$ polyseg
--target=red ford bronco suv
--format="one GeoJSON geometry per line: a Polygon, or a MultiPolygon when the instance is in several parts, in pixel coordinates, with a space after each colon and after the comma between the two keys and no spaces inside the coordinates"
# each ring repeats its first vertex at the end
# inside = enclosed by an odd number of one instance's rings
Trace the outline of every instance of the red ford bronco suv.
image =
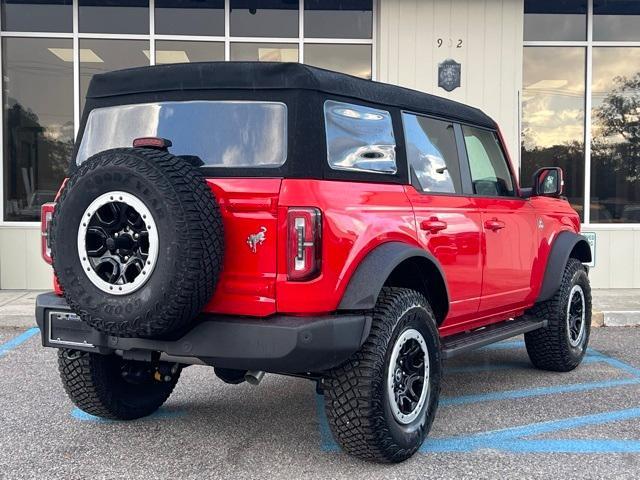
{"type": "Polygon", "coordinates": [[[138,68],[97,75],[91,81],[69,174],[55,202],[42,210],[43,256],[53,264],[55,292],[38,296],[36,312],[44,346],[58,348],[62,381],[71,400],[85,412],[110,419],[134,419],[151,414],[167,400],[186,365],[210,365],[225,383],[259,382],[265,372],[312,378],[324,394],[327,416],[334,436],[345,451],[362,458],[394,463],[408,458],[420,447],[433,421],[439,398],[443,359],[523,333],[532,364],[545,370],[572,371],[582,360],[590,335],[591,297],[586,263],[592,259],[588,243],[579,233],[579,217],[562,196],[562,171],[548,167],[534,174],[532,189],[520,188],[496,122],[477,109],[431,95],[297,64],[233,63],[198,63],[138,68]]]}

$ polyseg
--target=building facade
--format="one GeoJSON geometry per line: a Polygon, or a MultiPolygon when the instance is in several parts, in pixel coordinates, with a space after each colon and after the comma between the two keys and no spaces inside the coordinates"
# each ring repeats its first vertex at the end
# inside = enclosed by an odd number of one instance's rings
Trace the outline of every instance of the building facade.
{"type": "Polygon", "coordinates": [[[120,68],[165,63],[218,60],[297,61],[429,92],[480,107],[499,122],[525,185],[534,170],[543,165],[560,165],[565,171],[566,195],[582,216],[583,228],[596,248],[592,279],[595,287],[628,288],[640,285],[640,162],[640,2],[626,0],[1,0],[0,20],[3,127],[0,131],[0,288],[50,288],[51,270],[40,258],[39,206],[52,199],[64,175],[82,111],[84,94],[93,74],[120,68]]]}

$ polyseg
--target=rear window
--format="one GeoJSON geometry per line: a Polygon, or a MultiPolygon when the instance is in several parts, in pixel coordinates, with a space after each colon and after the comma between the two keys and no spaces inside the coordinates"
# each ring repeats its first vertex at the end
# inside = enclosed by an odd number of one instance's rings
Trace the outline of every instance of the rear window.
{"type": "Polygon", "coordinates": [[[188,102],[165,102],[117,106],[93,109],[90,113],[76,159],[78,166],[93,155],[104,150],[120,147],[131,147],[136,137],[161,137],[172,141],[171,152],[177,155],[196,155],[204,162],[204,166],[221,167],[247,167],[274,168],[284,164],[287,153],[287,106],[277,102],[227,101],[192,101],[188,102]]]}

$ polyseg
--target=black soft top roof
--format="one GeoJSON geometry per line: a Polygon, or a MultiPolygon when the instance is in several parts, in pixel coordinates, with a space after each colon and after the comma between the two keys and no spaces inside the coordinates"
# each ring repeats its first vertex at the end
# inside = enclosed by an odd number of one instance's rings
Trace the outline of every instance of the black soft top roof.
{"type": "Polygon", "coordinates": [[[87,98],[101,98],[140,93],[223,89],[250,90],[296,89],[322,92],[384,105],[389,105],[421,113],[435,115],[491,128],[496,128],[495,122],[480,110],[454,101],[417,91],[388,84],[363,79],[331,71],[296,63],[244,62],[201,62],[195,63],[172,64],[128,69],[94,75],[88,90],[87,98]]]}

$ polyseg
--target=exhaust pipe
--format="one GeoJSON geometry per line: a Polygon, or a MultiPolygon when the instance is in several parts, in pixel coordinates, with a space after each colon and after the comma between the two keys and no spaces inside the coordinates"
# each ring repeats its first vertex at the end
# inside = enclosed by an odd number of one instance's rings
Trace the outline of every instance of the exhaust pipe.
{"type": "Polygon", "coordinates": [[[263,371],[251,370],[249,370],[251,371],[247,371],[244,377],[245,381],[250,384],[254,386],[256,386],[260,383],[266,373],[263,371]]]}

